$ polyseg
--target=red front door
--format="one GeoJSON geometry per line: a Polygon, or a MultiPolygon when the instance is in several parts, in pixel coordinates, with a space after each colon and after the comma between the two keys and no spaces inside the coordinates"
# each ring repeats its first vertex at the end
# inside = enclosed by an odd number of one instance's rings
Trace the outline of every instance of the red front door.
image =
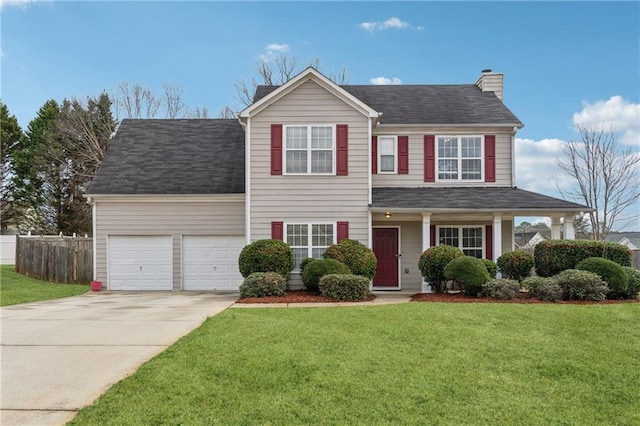
{"type": "Polygon", "coordinates": [[[398,252],[398,228],[373,228],[373,250],[377,258],[377,267],[373,282],[373,287],[399,287],[398,272],[399,253],[398,252]]]}

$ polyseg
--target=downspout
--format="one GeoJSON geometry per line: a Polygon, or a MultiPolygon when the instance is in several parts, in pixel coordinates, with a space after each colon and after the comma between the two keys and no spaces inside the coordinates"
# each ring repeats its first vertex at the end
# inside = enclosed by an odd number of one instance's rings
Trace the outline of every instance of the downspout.
{"type": "Polygon", "coordinates": [[[515,163],[515,135],[517,131],[517,127],[514,126],[513,131],[511,138],[511,148],[512,152],[511,159],[511,169],[512,187],[516,187],[515,163]]]}
{"type": "Polygon", "coordinates": [[[93,245],[92,256],[92,263],[93,269],[92,273],[93,281],[97,281],[97,216],[97,205],[95,201],[91,197],[87,197],[87,202],[91,204],[92,208],[92,241],[93,245]]]}
{"type": "Polygon", "coordinates": [[[246,123],[239,116],[239,121],[245,131],[245,240],[246,244],[250,244],[251,240],[251,187],[250,166],[251,162],[250,145],[250,118],[246,117],[246,123]]]}

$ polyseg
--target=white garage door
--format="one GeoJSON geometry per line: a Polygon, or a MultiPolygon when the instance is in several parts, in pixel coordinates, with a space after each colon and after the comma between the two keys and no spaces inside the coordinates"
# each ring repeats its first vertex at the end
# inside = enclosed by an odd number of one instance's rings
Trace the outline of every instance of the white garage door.
{"type": "Polygon", "coordinates": [[[108,242],[108,271],[109,279],[108,290],[172,290],[172,236],[110,236],[108,242]]]}
{"type": "Polygon", "coordinates": [[[245,243],[244,237],[240,236],[183,236],[183,273],[185,290],[238,290],[243,280],[238,267],[238,257],[245,243]]]}

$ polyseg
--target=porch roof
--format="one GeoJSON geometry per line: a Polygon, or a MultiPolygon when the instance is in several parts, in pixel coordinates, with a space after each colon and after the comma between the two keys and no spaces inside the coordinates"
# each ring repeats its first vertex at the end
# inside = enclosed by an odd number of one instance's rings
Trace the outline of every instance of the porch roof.
{"type": "Polygon", "coordinates": [[[574,213],[593,211],[590,207],[514,187],[423,187],[417,188],[384,187],[380,188],[372,188],[372,203],[369,208],[373,211],[382,211],[386,210],[399,211],[452,212],[509,212],[530,215],[535,213],[543,215],[547,214],[574,213]]]}

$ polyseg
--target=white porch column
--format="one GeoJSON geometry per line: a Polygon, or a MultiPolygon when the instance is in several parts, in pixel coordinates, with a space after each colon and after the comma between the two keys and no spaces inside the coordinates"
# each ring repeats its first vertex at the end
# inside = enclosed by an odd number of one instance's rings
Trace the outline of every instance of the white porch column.
{"type": "Polygon", "coordinates": [[[556,240],[561,238],[561,230],[560,217],[558,216],[551,216],[551,238],[552,240],[556,240]]]}
{"type": "MultiPolygon", "coordinates": [[[[429,248],[430,248],[430,225],[430,221],[431,213],[423,213],[422,226],[422,250],[423,252],[429,248]]],[[[422,293],[431,293],[431,289],[427,282],[423,278],[422,285],[422,293]]]]}
{"type": "Polygon", "coordinates": [[[502,253],[502,215],[494,215],[493,220],[493,228],[492,226],[493,234],[493,260],[495,263],[502,253]]]}
{"type": "Polygon", "coordinates": [[[431,213],[423,213],[422,226],[422,251],[424,251],[430,247],[430,221],[431,213]]]}
{"type": "Polygon", "coordinates": [[[575,236],[574,219],[572,215],[569,215],[564,217],[564,239],[570,240],[574,240],[575,236]]]}

